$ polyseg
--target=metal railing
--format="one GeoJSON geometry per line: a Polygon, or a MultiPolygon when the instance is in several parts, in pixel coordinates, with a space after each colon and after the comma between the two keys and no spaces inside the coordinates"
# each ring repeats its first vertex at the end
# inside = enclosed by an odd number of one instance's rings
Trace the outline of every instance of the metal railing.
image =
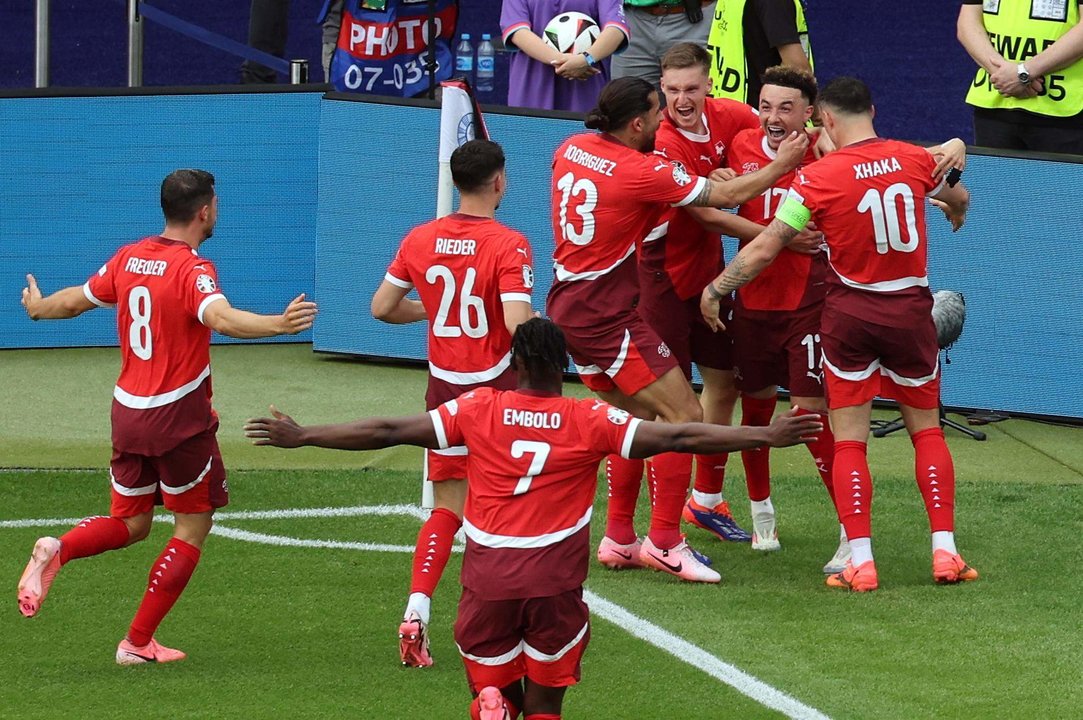
{"type": "MultiPolygon", "coordinates": [[[[305,84],[309,80],[308,61],[303,59],[287,61],[212,32],[164,12],[139,0],[117,0],[126,4],[128,24],[128,68],[127,79],[128,87],[141,87],[143,83],[144,21],[148,19],[156,21],[179,33],[203,43],[266,66],[288,75],[290,84],[305,84]]],[[[35,87],[44,88],[50,86],[50,0],[35,0],[35,87]]]]}

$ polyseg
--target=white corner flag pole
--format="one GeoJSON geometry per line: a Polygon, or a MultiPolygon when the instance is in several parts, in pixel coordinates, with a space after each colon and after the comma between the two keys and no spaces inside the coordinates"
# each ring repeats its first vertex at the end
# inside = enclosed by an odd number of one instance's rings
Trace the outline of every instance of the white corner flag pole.
{"type": "MultiPolygon", "coordinates": [[[[488,139],[487,130],[468,83],[463,78],[442,82],[437,201],[436,214],[438,218],[452,213],[453,193],[453,183],[450,162],[452,153],[461,145],[477,137],[488,139]]],[[[422,508],[431,510],[435,505],[433,483],[428,480],[428,466],[426,453],[423,473],[422,508]]]]}

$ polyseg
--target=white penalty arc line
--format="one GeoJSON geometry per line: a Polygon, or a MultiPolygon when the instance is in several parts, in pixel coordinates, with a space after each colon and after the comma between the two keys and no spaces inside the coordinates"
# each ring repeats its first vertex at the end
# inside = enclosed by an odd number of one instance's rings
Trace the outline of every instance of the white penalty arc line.
{"type": "MultiPolygon", "coordinates": [[[[775,710],[794,720],[831,720],[828,716],[715,656],[703,649],[585,588],[584,598],[592,614],[711,676],[765,707],[775,710]]],[[[413,505],[381,505],[331,508],[302,508],[282,510],[220,512],[215,515],[216,520],[252,520],[403,515],[423,519],[427,512],[413,505]]],[[[413,553],[414,546],[296,538],[223,527],[216,525],[211,533],[233,540],[286,547],[359,550],[363,551],[413,553]]],[[[0,528],[19,528],[69,526],[80,522],[85,518],[51,518],[0,521],[0,528]]],[[[155,515],[156,522],[172,522],[172,518],[165,515],[155,515]]],[[[462,552],[458,545],[453,551],[462,552]]]]}

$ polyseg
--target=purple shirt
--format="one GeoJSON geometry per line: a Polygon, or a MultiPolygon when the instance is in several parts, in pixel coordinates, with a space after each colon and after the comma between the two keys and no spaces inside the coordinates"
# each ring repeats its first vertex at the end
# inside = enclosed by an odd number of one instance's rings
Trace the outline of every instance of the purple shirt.
{"type": "MultiPolygon", "coordinates": [[[[597,65],[600,73],[587,80],[567,80],[556,75],[553,68],[535,60],[523,52],[514,52],[510,64],[508,105],[514,106],[587,112],[595,106],[599,92],[609,79],[609,63],[608,58],[597,65]]],[[[619,28],[627,37],[629,32],[625,22],[621,0],[503,0],[500,22],[505,45],[511,50],[515,50],[514,35],[518,30],[527,29],[542,38],[546,24],[554,17],[565,12],[581,12],[597,20],[602,31],[611,25],[619,28]]]]}

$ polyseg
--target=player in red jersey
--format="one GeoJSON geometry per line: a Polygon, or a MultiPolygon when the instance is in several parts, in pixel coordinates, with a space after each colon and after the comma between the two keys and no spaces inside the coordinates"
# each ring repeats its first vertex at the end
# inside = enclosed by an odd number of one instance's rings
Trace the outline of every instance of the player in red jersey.
{"type": "MultiPolygon", "coordinates": [[[[679,422],[701,420],[703,410],[669,347],[637,312],[639,292],[636,246],[665,232],[660,219],[666,205],[732,206],[765,190],[777,175],[766,173],[721,182],[689,173],[684,167],[650,153],[663,115],[656,88],[638,78],[621,78],[608,84],[599,96],[598,105],[587,117],[586,126],[602,132],[574,135],[562,144],[554,154],[552,218],[556,243],[554,256],[555,280],[547,300],[547,312],[563,330],[582,381],[604,399],[642,418],[679,422]]],[[[686,543],[680,533],[680,517],[691,472],[690,458],[669,452],[652,459],[654,509],[649,536],[640,544],[632,528],[630,507],[617,514],[627,519],[620,527],[608,528],[598,554],[612,566],[648,566],[692,581],[717,582],[721,579],[686,543]]],[[[797,133],[782,145],[783,164],[795,165],[809,143],[804,133],[797,133]]]]}
{"type": "Polygon", "coordinates": [[[589,528],[600,460],[609,454],[641,458],[665,451],[716,452],[765,445],[784,446],[808,441],[823,428],[816,419],[785,416],[768,428],[733,428],[711,425],[644,422],[602,401],[561,397],[562,379],[567,360],[564,338],[554,323],[535,317],[516,329],[512,347],[512,364],[519,378],[517,391],[473,390],[426,413],[404,418],[377,418],[336,425],[302,427],[272,408],[275,417],[250,420],[244,431],[258,444],[292,448],[304,445],[362,451],[407,443],[437,449],[464,443],[471,450],[471,465],[464,520],[467,542],[461,577],[463,586],[455,632],[472,694],[471,718],[517,718],[521,709],[527,720],[559,719],[565,689],[580,680],[580,662],[589,640],[589,614],[581,596],[589,562],[589,528]]]}
{"type": "MultiPolygon", "coordinates": [[[[430,410],[468,390],[482,386],[504,390],[516,387],[515,374],[510,367],[511,332],[531,315],[532,253],[526,237],[493,219],[507,186],[504,154],[498,143],[477,139],[461,145],[451,156],[451,171],[461,199],[459,212],[418,226],[406,236],[372,300],[372,315],[391,324],[429,320],[428,348],[429,374],[426,408],[430,410]],[[407,299],[407,294],[416,287],[420,300],[407,299]]],[[[414,555],[409,598],[400,629],[400,655],[404,665],[422,667],[432,665],[428,639],[431,599],[450,557],[454,536],[461,526],[467,474],[467,449],[459,445],[427,451],[427,474],[433,485],[434,509],[419,533],[414,555]]]]}
{"type": "Polygon", "coordinates": [[[31,274],[21,300],[30,319],[66,319],[98,307],[116,307],[122,364],[112,403],[111,516],[88,517],[60,538],[39,538],[17,588],[20,611],[29,618],[37,614],[59,569],[69,561],[132,545],[149,535],[155,504],[164,504],[175,516],[175,533],[152,566],[147,589],[128,632],[116,651],[116,662],[124,665],[184,659],[184,652],[162,646],[152,636],[183,591],[198,562],[216,508],[228,503],[226,475],[215,437],[219,420],[211,405],[210,346],[211,330],[237,338],[258,338],[297,333],[311,327],[317,306],[298,295],[280,316],[258,315],[233,308],[220,289],[214,265],[195,251],[212,235],[218,213],[213,175],[202,170],[176,170],[161,185],[161,203],[166,223],[163,233],[123,247],[82,286],[69,287],[44,298],[31,274]]]}
{"type": "MultiPolygon", "coordinates": [[[[667,230],[643,243],[640,255],[640,313],[673,351],[687,379],[691,380],[691,364],[695,362],[704,381],[700,400],[706,422],[730,424],[737,395],[732,370],[732,345],[728,334],[713,334],[698,312],[701,288],[723,268],[720,231],[726,229],[733,215],[715,207],[670,208],[659,223],[667,230]]],[[[674,45],[662,58],[662,86],[667,106],[655,142],[655,152],[702,176],[724,166],[729,147],[740,130],[760,127],[757,112],[742,102],[709,98],[711,58],[701,46],[689,42],[674,45]]],[[[748,542],[751,536],[736,523],[722,494],[727,455],[696,457],[693,492],[682,510],[685,520],[728,541],[748,542]]],[[[614,460],[608,469],[611,483],[610,522],[622,508],[635,509],[639,468],[614,460]]],[[[771,167],[761,171],[777,177],[793,169],[777,163],[771,167]]],[[[633,533],[630,516],[613,530],[626,536],[633,533]]]]}
{"type": "Polygon", "coordinates": [[[897,398],[915,449],[916,478],[931,523],[934,579],[942,584],[976,579],[978,573],[964,563],[954,543],[954,467],[939,422],[939,362],[927,275],[927,247],[924,197],[933,198],[956,230],[962,226],[970,199],[965,187],[936,181],[936,160],[924,149],[876,136],[872,121],[874,112],[868,88],[860,80],[839,77],[819,95],[824,126],[839,150],[802,169],[771,224],[738,253],[722,274],[704,289],[701,303],[706,321],[719,327],[717,298],[753,280],[812,218],[826,237],[831,271],[821,322],[826,390],[835,442],[833,482],[838,509],[853,552],[843,571],[828,577],[828,585],[860,591],[875,590],[879,584],[871,547],[871,481],[867,460],[867,439],[873,398],[878,395],[897,398]]]}

